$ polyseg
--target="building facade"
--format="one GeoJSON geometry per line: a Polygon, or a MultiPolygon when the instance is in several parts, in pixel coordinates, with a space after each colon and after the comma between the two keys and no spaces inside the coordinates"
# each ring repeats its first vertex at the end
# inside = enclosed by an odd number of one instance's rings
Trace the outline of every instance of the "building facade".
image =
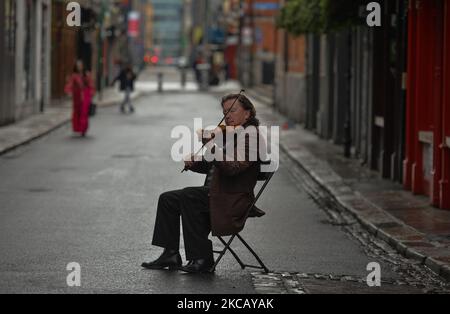
{"type": "Polygon", "coordinates": [[[253,84],[256,85],[262,84],[267,85],[273,84],[275,76],[275,61],[277,42],[277,37],[276,18],[280,5],[280,1],[268,0],[260,1],[246,0],[244,9],[248,18],[244,23],[244,28],[243,32],[250,32],[252,47],[249,52],[253,55],[252,64],[253,71],[252,76],[253,84]],[[247,31],[247,26],[250,29],[247,31]]]}
{"type": "Polygon", "coordinates": [[[52,78],[51,91],[52,98],[59,98],[64,96],[64,87],[66,82],[66,78],[73,72],[74,63],[78,56],[78,27],[71,27],[67,25],[66,20],[68,12],[66,9],[67,1],[52,1],[52,30],[51,53],[52,78]]]}
{"type": "Polygon", "coordinates": [[[5,68],[0,77],[0,95],[2,95],[2,102],[0,106],[0,125],[11,123],[22,119],[36,113],[43,111],[50,101],[50,81],[51,75],[50,71],[51,13],[51,4],[49,0],[23,0],[11,1],[2,1],[0,8],[0,14],[1,18],[0,35],[2,39],[0,43],[0,56],[5,68]]]}
{"type": "Polygon", "coordinates": [[[0,126],[10,123],[15,121],[15,56],[16,44],[16,8],[14,0],[0,1],[0,61],[2,70],[0,72],[0,126]]]}
{"type": "Polygon", "coordinates": [[[183,24],[183,0],[150,0],[153,7],[153,46],[157,55],[159,56],[159,60],[164,63],[171,63],[170,61],[183,55],[182,42],[183,36],[183,32],[182,28],[183,24]]]}
{"type": "MultiPolygon", "coordinates": [[[[308,129],[326,139],[343,146],[343,154],[348,157],[359,159],[360,163],[379,173],[380,177],[400,183],[414,193],[428,196],[432,205],[450,210],[450,136],[449,96],[450,32],[450,0],[421,1],[387,0],[382,3],[382,18],[380,27],[368,27],[365,22],[365,7],[360,7],[360,23],[323,34],[306,34],[306,104],[296,100],[297,111],[306,106],[304,118],[296,119],[308,129]]],[[[287,90],[290,84],[277,75],[276,84],[283,84],[284,88],[277,87],[277,106],[290,117],[295,116],[286,103],[293,93],[287,90]]],[[[288,69],[293,56],[286,56],[287,62],[277,63],[277,74],[288,69]]],[[[292,45],[292,39],[283,45],[292,45]]],[[[283,42],[283,35],[279,35],[279,41],[283,42]]]]}

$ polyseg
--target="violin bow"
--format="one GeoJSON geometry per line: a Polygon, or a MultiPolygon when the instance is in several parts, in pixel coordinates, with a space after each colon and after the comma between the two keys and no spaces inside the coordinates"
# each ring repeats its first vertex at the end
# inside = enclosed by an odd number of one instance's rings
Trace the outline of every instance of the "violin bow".
{"type": "MultiPolygon", "coordinates": [[[[218,124],[216,128],[219,127],[226,118],[233,108],[236,102],[245,91],[246,90],[242,89],[232,104],[229,110],[225,113],[223,117],[218,124]]],[[[207,144],[209,141],[205,143],[204,143],[200,149],[192,156],[194,158],[200,153],[207,144]]],[[[180,172],[182,173],[188,170],[189,169],[185,166],[183,170],[180,172]]]]}

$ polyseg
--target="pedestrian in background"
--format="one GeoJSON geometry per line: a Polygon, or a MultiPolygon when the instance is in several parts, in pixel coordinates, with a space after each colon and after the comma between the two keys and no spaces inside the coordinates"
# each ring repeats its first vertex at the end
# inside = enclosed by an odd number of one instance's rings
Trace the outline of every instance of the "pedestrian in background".
{"type": "Polygon", "coordinates": [[[195,59],[193,64],[193,68],[195,73],[196,80],[199,85],[201,84],[201,78],[202,80],[201,73],[199,66],[205,63],[205,61],[202,54],[200,53],[198,53],[195,59]]]}
{"type": "Polygon", "coordinates": [[[83,63],[81,60],[77,60],[74,66],[73,72],[67,79],[65,89],[65,93],[72,96],[73,103],[72,120],[72,125],[74,133],[79,133],[85,138],[89,125],[89,110],[93,95],[94,97],[95,91],[93,81],[89,72],[85,68],[83,63]]]}
{"type": "Polygon", "coordinates": [[[113,80],[112,85],[114,85],[116,81],[120,81],[120,90],[125,93],[124,99],[120,107],[120,112],[125,113],[126,111],[126,106],[128,105],[130,113],[133,113],[135,109],[134,108],[131,101],[131,94],[134,90],[134,82],[137,77],[132,68],[129,64],[122,69],[117,77],[113,80]]]}

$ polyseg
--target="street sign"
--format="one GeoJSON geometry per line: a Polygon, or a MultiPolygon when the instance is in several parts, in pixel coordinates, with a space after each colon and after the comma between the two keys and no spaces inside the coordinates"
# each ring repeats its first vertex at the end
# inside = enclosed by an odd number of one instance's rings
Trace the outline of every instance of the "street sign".
{"type": "Polygon", "coordinates": [[[134,38],[139,36],[139,24],[140,16],[139,12],[131,11],[128,15],[128,36],[134,38]]]}
{"type": "Polygon", "coordinates": [[[253,7],[255,11],[256,10],[263,11],[278,10],[279,8],[279,4],[275,2],[267,2],[262,3],[254,3],[253,7]]]}

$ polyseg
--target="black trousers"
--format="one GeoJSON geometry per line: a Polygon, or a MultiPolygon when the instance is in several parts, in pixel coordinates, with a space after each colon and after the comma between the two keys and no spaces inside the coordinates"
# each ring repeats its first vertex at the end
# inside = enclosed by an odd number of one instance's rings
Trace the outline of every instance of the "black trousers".
{"type": "Polygon", "coordinates": [[[180,238],[180,216],[182,221],[183,231],[183,235],[187,260],[213,258],[213,252],[212,243],[208,238],[211,228],[210,222],[209,201],[209,187],[189,187],[184,189],[167,192],[160,195],[158,205],[152,244],[163,248],[179,250],[180,238]]]}

